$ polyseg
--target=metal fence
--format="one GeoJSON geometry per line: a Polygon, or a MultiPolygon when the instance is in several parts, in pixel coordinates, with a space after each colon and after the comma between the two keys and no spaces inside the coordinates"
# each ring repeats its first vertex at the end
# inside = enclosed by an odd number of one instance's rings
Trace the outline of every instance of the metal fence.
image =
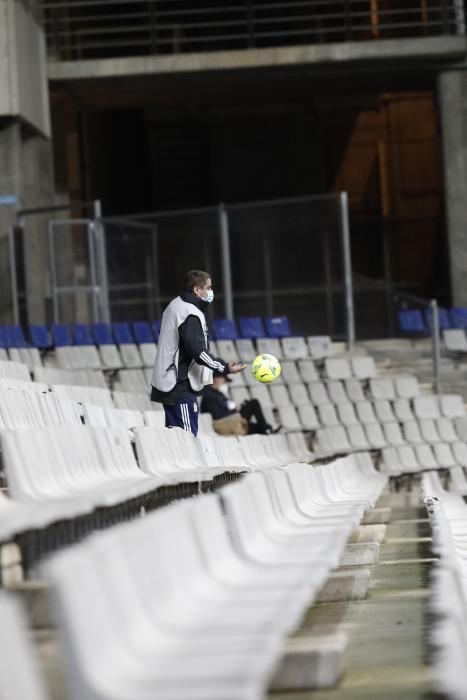
{"type": "Polygon", "coordinates": [[[463,0],[291,0],[278,2],[274,0],[246,0],[234,2],[211,0],[193,3],[186,0],[77,0],[44,0],[42,4],[49,54],[58,60],[68,60],[158,54],[170,54],[297,45],[407,37],[419,37],[465,33],[463,0]]]}

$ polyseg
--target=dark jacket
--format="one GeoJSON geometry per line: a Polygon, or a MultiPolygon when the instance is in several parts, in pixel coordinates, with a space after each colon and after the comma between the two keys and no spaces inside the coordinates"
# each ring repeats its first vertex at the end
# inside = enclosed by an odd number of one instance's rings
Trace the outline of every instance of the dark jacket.
{"type": "MultiPolygon", "coordinates": [[[[179,358],[177,372],[177,382],[174,388],[169,392],[161,392],[152,385],[151,390],[151,400],[167,405],[173,405],[184,399],[192,399],[201,393],[192,390],[188,377],[188,370],[193,360],[197,363],[227,374],[228,370],[228,364],[220,358],[216,358],[209,350],[209,343],[206,347],[205,336],[199,319],[196,315],[190,316],[179,327],[179,358]]],[[[191,293],[185,293],[180,296],[184,301],[192,304],[205,313],[209,304],[191,293]]],[[[161,336],[159,343],[164,341],[161,336]]]]}
{"type": "Polygon", "coordinates": [[[204,413],[211,413],[213,420],[218,420],[224,418],[229,415],[236,413],[235,409],[229,407],[232,402],[220,391],[212,386],[208,386],[202,391],[201,412],[204,413]]]}

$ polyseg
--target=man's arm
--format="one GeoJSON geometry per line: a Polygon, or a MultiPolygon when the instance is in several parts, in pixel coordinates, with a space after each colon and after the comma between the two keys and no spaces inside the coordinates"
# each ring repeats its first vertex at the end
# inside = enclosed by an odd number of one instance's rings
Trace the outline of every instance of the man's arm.
{"type": "Polygon", "coordinates": [[[208,350],[203,329],[199,318],[195,316],[189,316],[179,328],[180,341],[186,353],[197,363],[208,367],[213,370],[225,375],[241,371],[245,367],[239,363],[228,363],[221,359],[216,357],[208,350]]]}

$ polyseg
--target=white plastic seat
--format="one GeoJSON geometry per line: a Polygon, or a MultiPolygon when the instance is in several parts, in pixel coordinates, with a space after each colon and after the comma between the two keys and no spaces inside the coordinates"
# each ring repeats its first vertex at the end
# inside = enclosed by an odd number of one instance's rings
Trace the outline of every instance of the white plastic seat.
{"type": "Polygon", "coordinates": [[[413,402],[414,412],[418,419],[436,419],[441,417],[437,396],[431,395],[424,395],[414,398],[413,402]]]}
{"type": "Polygon", "coordinates": [[[369,443],[373,449],[381,449],[388,446],[387,440],[386,440],[381,427],[379,423],[369,423],[364,426],[366,435],[369,443]]]}
{"type": "Polygon", "coordinates": [[[52,393],[58,397],[79,403],[91,403],[100,406],[112,407],[113,405],[111,391],[107,389],[89,386],[68,386],[64,384],[52,385],[51,389],[52,393]]]}
{"type": "Polygon", "coordinates": [[[291,401],[295,406],[306,405],[311,405],[310,398],[307,391],[306,386],[302,383],[294,383],[288,385],[288,389],[290,394],[291,401]]]}
{"type": "Polygon", "coordinates": [[[396,393],[398,398],[405,399],[409,399],[414,398],[419,395],[420,392],[417,378],[415,376],[407,375],[400,375],[395,377],[394,382],[396,393]]]}
{"type": "Polygon", "coordinates": [[[445,329],[442,333],[445,346],[448,351],[454,352],[467,353],[467,340],[464,329],[445,329]]]}
{"type": "Polygon", "coordinates": [[[404,421],[402,425],[403,429],[404,436],[406,441],[411,444],[419,444],[423,443],[424,439],[421,434],[419,425],[416,420],[410,420],[408,421],[404,421]]]}
{"type": "Polygon", "coordinates": [[[454,419],[454,423],[457,434],[460,440],[467,443],[467,417],[462,417],[454,419]]]}
{"type": "Polygon", "coordinates": [[[282,357],[295,360],[309,357],[308,356],[308,349],[305,338],[302,336],[295,336],[293,337],[286,337],[281,339],[282,349],[282,357]]]}
{"type": "Polygon", "coordinates": [[[301,359],[303,360],[298,360],[297,364],[300,374],[302,380],[307,383],[312,382],[319,381],[319,377],[314,361],[311,359],[301,359]]]}
{"type": "Polygon", "coordinates": [[[374,402],[374,407],[377,418],[379,422],[384,423],[391,423],[395,421],[395,416],[392,410],[391,403],[387,400],[378,400],[374,402]]]}
{"type": "Polygon", "coordinates": [[[302,378],[299,373],[295,361],[291,360],[285,360],[281,362],[282,370],[281,375],[285,383],[289,384],[302,383],[302,378]]]}
{"type": "Polygon", "coordinates": [[[378,377],[380,378],[376,378],[370,379],[369,385],[370,389],[370,394],[374,400],[394,400],[396,397],[394,384],[392,378],[378,377]]]}
{"type": "Polygon", "coordinates": [[[352,450],[352,446],[348,439],[345,427],[338,425],[323,428],[322,430],[326,431],[326,441],[331,447],[331,454],[346,454],[352,450]]]}
{"type": "Polygon", "coordinates": [[[291,404],[287,405],[280,405],[277,407],[279,418],[279,423],[283,426],[284,430],[302,430],[303,427],[301,422],[297,413],[297,409],[291,404]]]}
{"type": "Polygon", "coordinates": [[[451,446],[456,463],[461,467],[467,467],[467,445],[463,442],[456,442],[451,444],[451,446]]]}
{"type": "Polygon", "coordinates": [[[151,368],[154,366],[157,349],[157,344],[149,342],[139,344],[139,350],[141,357],[142,363],[144,367],[151,368]]]}
{"type": "Polygon", "coordinates": [[[336,406],[339,419],[340,422],[347,427],[355,424],[359,424],[357,416],[355,412],[354,405],[350,403],[341,403],[336,406]]]}
{"type": "MultiPolygon", "coordinates": [[[[217,436],[213,426],[213,419],[211,414],[207,413],[200,413],[198,421],[198,435],[209,436],[217,436]]],[[[154,427],[164,427],[165,423],[165,414],[161,412],[156,412],[164,417],[164,424],[159,425],[154,427]]],[[[149,424],[147,421],[146,423],[148,426],[149,424]]]]}
{"type": "Polygon", "coordinates": [[[376,368],[374,360],[371,356],[354,356],[351,360],[352,372],[354,377],[358,378],[360,380],[365,380],[376,377],[376,368]]]}
{"type": "Polygon", "coordinates": [[[231,340],[217,340],[217,350],[219,354],[220,358],[226,362],[235,362],[239,360],[237,349],[233,341],[231,340]]]}
{"type": "Polygon", "coordinates": [[[13,595],[2,592],[0,596],[0,617],[2,621],[0,628],[0,653],[1,663],[0,686],[0,697],[13,700],[46,700],[47,696],[44,684],[34,652],[30,637],[27,620],[18,600],[13,595]]]}
{"type": "Polygon", "coordinates": [[[442,415],[448,418],[452,419],[462,417],[466,415],[465,407],[464,402],[462,396],[454,394],[450,395],[444,394],[439,397],[440,403],[440,407],[442,415]]]}
{"type": "Polygon", "coordinates": [[[414,415],[412,410],[408,399],[398,398],[393,403],[393,410],[395,415],[397,419],[400,423],[407,421],[414,420],[414,415]]]}
{"type": "Polygon", "coordinates": [[[342,381],[338,380],[331,380],[327,382],[327,388],[329,395],[330,400],[335,404],[348,403],[349,399],[347,395],[342,381]]]}
{"type": "Polygon", "coordinates": [[[426,470],[437,469],[439,465],[437,460],[430,445],[425,444],[421,444],[414,447],[415,452],[418,463],[421,470],[426,470]]]}
{"type": "Polygon", "coordinates": [[[315,409],[312,404],[302,405],[297,406],[298,415],[302,426],[305,430],[316,430],[320,425],[315,409]]]}
{"type": "Polygon", "coordinates": [[[330,379],[335,380],[351,379],[352,373],[351,367],[349,361],[345,358],[339,358],[326,358],[324,362],[326,376],[330,379]]]}
{"type": "Polygon", "coordinates": [[[157,404],[152,403],[148,393],[137,393],[126,391],[113,391],[112,394],[114,404],[116,408],[135,410],[148,411],[153,410],[157,404]]]}
{"type": "Polygon", "coordinates": [[[265,337],[256,339],[257,354],[271,354],[280,359],[283,357],[282,348],[280,342],[278,338],[272,338],[265,337]]]}
{"type": "Polygon", "coordinates": [[[383,424],[382,428],[383,428],[385,438],[388,444],[395,447],[407,444],[401,432],[399,424],[396,422],[388,422],[383,424]]]}
{"type": "Polygon", "coordinates": [[[382,461],[381,470],[390,476],[399,476],[404,472],[403,467],[400,460],[397,449],[393,447],[387,447],[382,450],[382,461]]]}
{"type": "Polygon", "coordinates": [[[356,379],[349,379],[344,381],[346,391],[349,398],[351,402],[356,403],[361,401],[365,401],[365,396],[362,385],[360,380],[356,379]]]}
{"type": "Polygon", "coordinates": [[[235,339],[235,344],[237,356],[242,362],[252,362],[258,354],[251,339],[235,339]]]}
{"type": "Polygon", "coordinates": [[[150,388],[144,370],[136,368],[130,369],[121,369],[118,374],[118,380],[114,385],[117,391],[127,391],[135,393],[149,394],[150,388]]]}
{"type": "Polygon", "coordinates": [[[232,374],[229,374],[230,384],[229,382],[229,387],[230,389],[236,387],[242,387],[246,386],[245,376],[245,371],[249,370],[245,370],[244,372],[240,372],[232,374]]]}
{"type": "Polygon", "coordinates": [[[397,453],[398,459],[400,463],[401,468],[401,472],[406,473],[412,473],[420,471],[420,464],[414,448],[410,445],[405,445],[397,448],[397,453]]]}
{"type": "Polygon", "coordinates": [[[123,367],[123,363],[118,348],[115,344],[105,344],[98,347],[101,362],[101,366],[106,369],[119,369],[123,367]]]}
{"type": "Polygon", "coordinates": [[[313,458],[313,452],[309,449],[304,436],[303,432],[292,432],[287,435],[288,442],[291,451],[299,461],[303,461],[309,463],[313,458]]]}
{"type": "Polygon", "coordinates": [[[31,382],[31,376],[28,367],[24,364],[18,362],[10,361],[0,361],[0,377],[7,378],[16,379],[31,382]]]}
{"type": "MultiPolygon", "coordinates": [[[[153,410],[151,411],[143,411],[142,413],[144,420],[144,425],[148,427],[152,427],[161,429],[165,427],[165,412],[162,410],[153,410]]],[[[212,418],[210,414],[199,414],[199,426],[201,431],[201,424],[204,424],[202,420],[202,416],[209,416],[211,424],[212,426],[212,418]]]]}
{"type": "Polygon", "coordinates": [[[250,390],[251,398],[257,399],[261,404],[262,408],[268,407],[272,408],[274,405],[271,396],[270,392],[270,388],[266,385],[262,384],[256,381],[255,384],[250,386],[250,390]]]}
{"type": "Polygon", "coordinates": [[[247,387],[243,387],[239,386],[240,387],[230,387],[229,390],[231,399],[235,402],[235,404],[239,405],[246,401],[250,400],[250,393],[247,387]]]}
{"type": "Polygon", "coordinates": [[[333,404],[322,404],[317,407],[320,422],[322,426],[327,427],[340,425],[340,422],[333,404]]]}
{"type": "Polygon", "coordinates": [[[309,382],[308,385],[309,392],[312,404],[318,406],[324,404],[329,404],[330,402],[329,396],[327,392],[326,386],[321,382],[309,382]]]}
{"type": "Polygon", "coordinates": [[[373,406],[369,401],[360,401],[362,402],[355,403],[355,407],[359,421],[363,424],[372,424],[378,422],[374,411],[373,406]]]}
{"type": "Polygon", "coordinates": [[[277,406],[281,405],[282,406],[287,405],[292,403],[286,385],[277,385],[273,383],[270,386],[271,399],[274,405],[277,406]]]}
{"type": "Polygon", "coordinates": [[[454,443],[458,441],[458,438],[453,421],[449,418],[441,417],[436,422],[436,426],[441,442],[448,443],[454,443]]]}
{"type": "Polygon", "coordinates": [[[369,443],[362,425],[358,423],[354,424],[347,425],[347,432],[349,441],[352,447],[356,450],[367,450],[371,447],[369,443]]]}
{"type": "Polygon", "coordinates": [[[314,359],[322,359],[334,355],[335,351],[332,344],[331,338],[328,336],[308,336],[307,339],[308,347],[310,356],[314,359]]]}
{"type": "Polygon", "coordinates": [[[449,444],[440,442],[432,446],[436,461],[439,466],[444,469],[449,469],[456,466],[457,463],[449,444]]]}

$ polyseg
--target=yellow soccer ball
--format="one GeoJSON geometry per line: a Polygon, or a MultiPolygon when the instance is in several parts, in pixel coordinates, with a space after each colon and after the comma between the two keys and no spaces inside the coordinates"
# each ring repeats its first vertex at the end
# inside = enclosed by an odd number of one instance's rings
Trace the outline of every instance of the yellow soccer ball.
{"type": "Polygon", "coordinates": [[[279,360],[274,356],[270,354],[261,354],[256,357],[252,364],[252,374],[256,380],[262,383],[270,383],[279,377],[281,370],[281,366],[279,360]]]}

